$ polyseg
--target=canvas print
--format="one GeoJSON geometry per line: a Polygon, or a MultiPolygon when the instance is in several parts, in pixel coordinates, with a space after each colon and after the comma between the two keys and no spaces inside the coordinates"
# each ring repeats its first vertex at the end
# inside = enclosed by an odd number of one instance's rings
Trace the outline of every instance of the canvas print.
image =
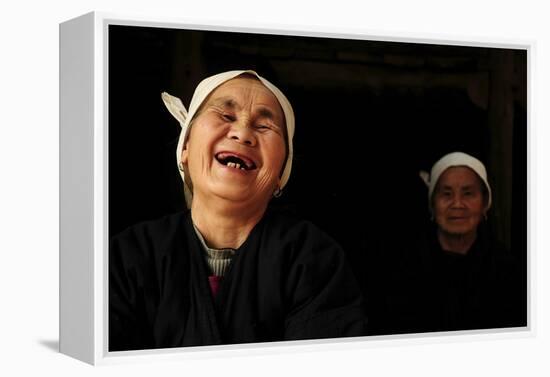
{"type": "Polygon", "coordinates": [[[312,339],[346,339],[372,336],[521,328],[527,325],[527,49],[482,47],[290,35],[108,25],[108,137],[109,273],[108,350],[120,351],[229,344],[245,344],[312,339]]]}

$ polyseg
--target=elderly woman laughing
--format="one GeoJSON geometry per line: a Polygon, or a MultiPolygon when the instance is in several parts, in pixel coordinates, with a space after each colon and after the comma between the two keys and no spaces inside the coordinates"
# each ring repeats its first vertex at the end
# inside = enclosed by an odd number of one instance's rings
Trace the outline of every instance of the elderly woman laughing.
{"type": "Polygon", "coordinates": [[[280,195],[290,176],[293,152],[294,114],[290,103],[280,90],[253,71],[230,71],[207,78],[196,87],[188,112],[178,98],[163,93],[163,99],[169,111],[180,123],[182,128],[177,150],[177,162],[184,185],[185,199],[189,210],[128,228],[111,240],[109,264],[109,351],[286,340],[326,338],[364,335],[366,322],[362,299],[339,245],[310,223],[267,208],[272,197],[280,195]]]}

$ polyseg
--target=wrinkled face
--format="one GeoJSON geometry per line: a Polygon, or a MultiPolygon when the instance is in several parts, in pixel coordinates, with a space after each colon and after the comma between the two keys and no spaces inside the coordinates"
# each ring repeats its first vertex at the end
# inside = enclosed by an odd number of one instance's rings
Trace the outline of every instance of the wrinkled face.
{"type": "Polygon", "coordinates": [[[212,92],[202,106],[200,112],[193,121],[186,147],[182,153],[182,161],[187,167],[193,186],[194,199],[198,197],[207,199],[214,195],[231,201],[242,202],[252,205],[265,206],[278,186],[280,176],[286,157],[285,127],[283,111],[276,97],[258,80],[247,77],[238,77],[221,85],[212,92]]]}
{"type": "Polygon", "coordinates": [[[451,167],[444,172],[440,177],[433,194],[433,210],[436,222],[442,234],[458,236],[476,235],[476,230],[486,211],[485,207],[486,205],[482,188],[483,183],[474,171],[467,167],[451,167]]]}

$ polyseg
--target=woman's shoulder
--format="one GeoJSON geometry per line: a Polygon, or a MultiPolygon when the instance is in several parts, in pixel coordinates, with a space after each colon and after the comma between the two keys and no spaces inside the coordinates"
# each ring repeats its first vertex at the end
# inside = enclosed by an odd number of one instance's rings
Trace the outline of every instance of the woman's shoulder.
{"type": "Polygon", "coordinates": [[[138,235],[161,236],[166,236],[180,228],[186,220],[188,216],[188,211],[175,212],[177,213],[168,214],[156,219],[144,220],[129,226],[112,236],[111,239],[121,239],[138,235]]]}
{"type": "Polygon", "coordinates": [[[109,252],[112,255],[116,253],[141,260],[143,257],[147,260],[159,258],[164,253],[168,253],[176,247],[174,246],[186,238],[188,211],[172,213],[153,220],[142,221],[128,227],[111,237],[110,241],[109,252]]]}
{"type": "Polygon", "coordinates": [[[158,271],[163,262],[172,258],[176,255],[176,251],[183,250],[188,231],[182,230],[187,228],[186,223],[188,216],[188,212],[177,212],[152,220],[143,221],[130,226],[111,237],[109,245],[109,270],[116,275],[123,274],[127,271],[131,270],[142,276],[154,276],[153,271],[158,271]]]}
{"type": "Polygon", "coordinates": [[[311,221],[302,217],[297,214],[287,210],[281,209],[269,209],[265,215],[265,224],[271,229],[277,230],[282,233],[295,235],[295,234],[304,232],[314,234],[324,235],[329,237],[327,233],[311,221]]]}
{"type": "Polygon", "coordinates": [[[331,250],[340,253],[342,248],[338,242],[328,233],[313,222],[289,211],[283,210],[270,210],[266,215],[264,221],[264,234],[271,240],[276,241],[280,246],[288,245],[292,245],[291,249],[300,250],[303,252],[312,251],[320,252],[322,250],[328,251],[331,250]]]}

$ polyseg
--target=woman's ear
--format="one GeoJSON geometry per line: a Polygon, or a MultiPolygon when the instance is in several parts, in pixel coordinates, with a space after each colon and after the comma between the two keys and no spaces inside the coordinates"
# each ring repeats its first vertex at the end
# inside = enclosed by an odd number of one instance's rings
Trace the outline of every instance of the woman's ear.
{"type": "MultiPolygon", "coordinates": [[[[189,140],[191,136],[192,135],[188,135],[187,139],[184,144],[183,147],[183,149],[181,153],[181,161],[185,164],[189,163],[188,162],[189,154],[189,140]]],[[[190,125],[187,127],[191,127],[191,123],[190,125]]]]}
{"type": "Polygon", "coordinates": [[[188,150],[188,140],[184,145],[183,149],[181,153],[181,163],[185,164],[185,166],[188,162],[189,153],[188,150]]]}

